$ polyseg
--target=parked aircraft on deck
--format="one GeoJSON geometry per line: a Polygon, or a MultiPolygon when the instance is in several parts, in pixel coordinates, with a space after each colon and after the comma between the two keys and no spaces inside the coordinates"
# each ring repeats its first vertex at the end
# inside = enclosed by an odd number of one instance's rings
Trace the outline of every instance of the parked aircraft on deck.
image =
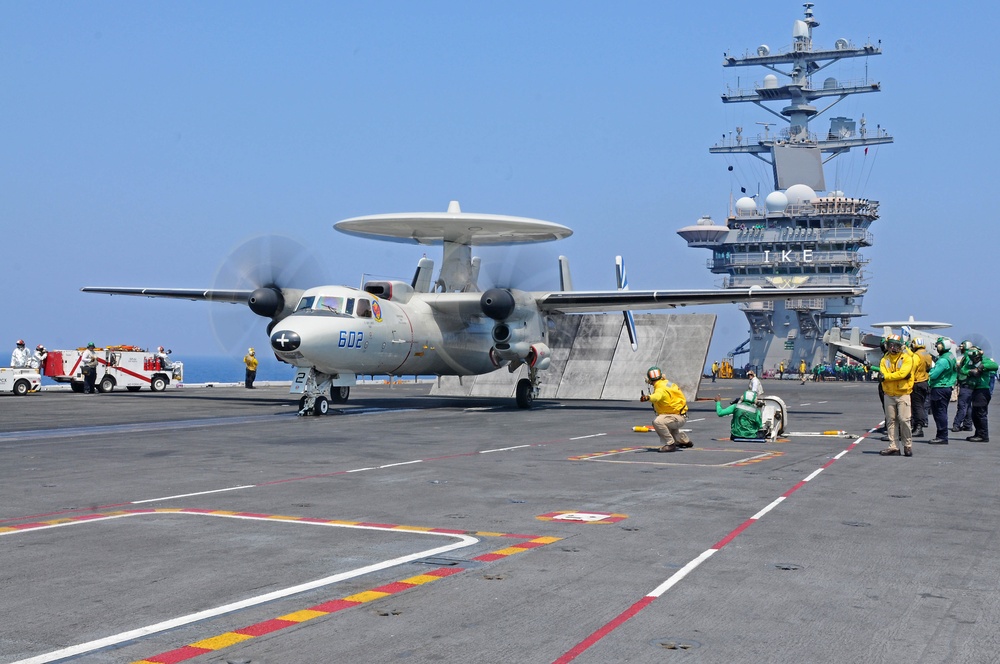
{"type": "Polygon", "coordinates": [[[631,321],[630,311],[791,298],[857,296],[863,289],[818,287],[672,290],[628,290],[623,264],[618,266],[618,290],[572,291],[567,261],[560,256],[560,291],[532,291],[495,287],[482,292],[479,286],[480,258],[472,256],[472,246],[552,241],[572,235],[571,229],[556,223],[519,217],[462,212],[454,200],[447,212],[385,214],[346,219],[333,226],[343,233],[398,242],[443,246],[443,261],[435,280],[433,260],[422,258],[411,281],[369,281],[360,289],[344,286],[318,286],[304,290],[266,282],[253,289],[208,289],[84,287],[83,292],[186,299],[245,304],[255,313],[267,319],[270,345],[278,359],[301,369],[291,390],[301,394],[300,413],[324,414],[329,409],[328,393],[333,402],[345,401],[359,374],[466,376],[488,373],[505,366],[512,372],[526,364],[529,377],[519,380],[515,393],[518,407],[530,408],[540,382],[539,373],[549,367],[548,316],[586,312],[625,311],[627,326],[631,321]]]}

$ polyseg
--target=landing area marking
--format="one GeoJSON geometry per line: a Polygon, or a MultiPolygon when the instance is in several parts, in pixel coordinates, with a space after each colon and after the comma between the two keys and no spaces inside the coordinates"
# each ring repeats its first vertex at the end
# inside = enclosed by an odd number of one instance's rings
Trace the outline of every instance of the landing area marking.
{"type": "MultiPolygon", "coordinates": [[[[560,537],[541,537],[532,535],[410,526],[204,509],[159,508],[116,511],[0,527],[0,537],[130,517],[166,514],[216,517],[288,524],[295,524],[428,535],[456,539],[453,543],[409,554],[187,615],[181,616],[99,639],[19,660],[12,664],[41,664],[78,656],[144,637],[365,575],[478,544],[481,538],[498,537],[522,540],[498,550],[473,557],[472,561],[491,562],[557,541],[560,537]]],[[[365,603],[463,571],[463,568],[442,567],[367,591],[332,600],[270,620],[217,636],[139,661],[160,664],[179,662],[328,614],[365,603]]]]}
{"type": "Polygon", "coordinates": [[[614,513],[592,512],[566,511],[558,511],[537,516],[536,519],[543,521],[559,521],[572,523],[593,524],[610,524],[619,522],[628,518],[627,514],[614,513]]]}
{"type": "Polygon", "coordinates": [[[684,449],[669,453],[659,453],[656,447],[630,447],[569,457],[570,461],[593,461],[609,463],[695,466],[706,467],[734,467],[747,465],[782,456],[785,452],[769,450],[764,451],[726,448],[697,447],[684,449]],[[655,454],[654,458],[646,457],[638,458],[637,454],[655,454]],[[733,460],[726,460],[735,455],[746,455],[733,460]],[[609,458],[628,455],[632,458],[609,458]],[[714,464],[710,459],[718,459],[714,464]]]}

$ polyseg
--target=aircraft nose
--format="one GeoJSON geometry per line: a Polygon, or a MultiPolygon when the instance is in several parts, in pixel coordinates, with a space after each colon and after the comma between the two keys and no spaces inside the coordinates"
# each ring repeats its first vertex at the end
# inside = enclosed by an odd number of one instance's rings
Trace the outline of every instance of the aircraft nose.
{"type": "Polygon", "coordinates": [[[297,350],[301,344],[301,338],[299,334],[290,330],[278,330],[273,332],[270,338],[270,343],[273,349],[278,352],[289,352],[297,350]]]}

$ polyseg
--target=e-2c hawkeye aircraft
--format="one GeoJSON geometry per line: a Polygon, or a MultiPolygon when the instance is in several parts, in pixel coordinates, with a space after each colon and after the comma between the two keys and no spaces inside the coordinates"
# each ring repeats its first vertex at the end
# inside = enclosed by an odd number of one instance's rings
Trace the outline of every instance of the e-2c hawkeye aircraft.
{"type": "Polygon", "coordinates": [[[560,224],[519,217],[461,212],[458,203],[452,200],[447,212],[386,214],[352,218],[336,223],[333,228],[348,234],[405,243],[443,246],[443,260],[437,279],[433,280],[434,261],[421,258],[412,281],[369,281],[360,289],[344,286],[319,286],[303,290],[269,282],[248,290],[104,287],[83,287],[84,292],[211,301],[246,304],[255,313],[269,320],[270,347],[279,360],[300,368],[291,391],[300,394],[300,414],[326,414],[330,402],[345,402],[358,375],[468,376],[488,373],[505,366],[512,372],[525,365],[529,376],[518,381],[515,392],[517,406],[528,409],[539,390],[539,373],[549,367],[548,317],[558,314],[623,311],[634,349],[636,337],[630,311],[792,298],[851,297],[864,293],[863,289],[818,287],[680,290],[629,290],[620,258],[617,272],[618,290],[572,291],[567,261],[560,256],[561,290],[532,292],[509,288],[491,288],[481,293],[478,283],[481,260],[472,256],[472,247],[558,240],[572,235],[572,230],[560,224]]]}

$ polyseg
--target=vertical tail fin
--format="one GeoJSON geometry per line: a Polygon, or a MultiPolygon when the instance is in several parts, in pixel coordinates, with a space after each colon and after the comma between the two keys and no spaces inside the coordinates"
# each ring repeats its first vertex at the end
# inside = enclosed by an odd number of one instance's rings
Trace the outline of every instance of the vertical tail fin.
{"type": "MultiPolygon", "coordinates": [[[[633,352],[638,351],[638,344],[634,318],[630,310],[625,310],[623,313],[625,324],[633,352]]],[[[619,291],[628,291],[628,286],[627,277],[622,256],[616,256],[616,275],[617,287],[619,291]]]]}
{"type": "Polygon", "coordinates": [[[434,261],[423,256],[419,261],[411,285],[416,292],[430,292],[434,266],[434,261]]]}
{"type": "Polygon", "coordinates": [[[569,291],[573,290],[572,281],[569,267],[568,258],[564,256],[559,256],[558,261],[559,265],[560,287],[560,291],[569,291]]]}

